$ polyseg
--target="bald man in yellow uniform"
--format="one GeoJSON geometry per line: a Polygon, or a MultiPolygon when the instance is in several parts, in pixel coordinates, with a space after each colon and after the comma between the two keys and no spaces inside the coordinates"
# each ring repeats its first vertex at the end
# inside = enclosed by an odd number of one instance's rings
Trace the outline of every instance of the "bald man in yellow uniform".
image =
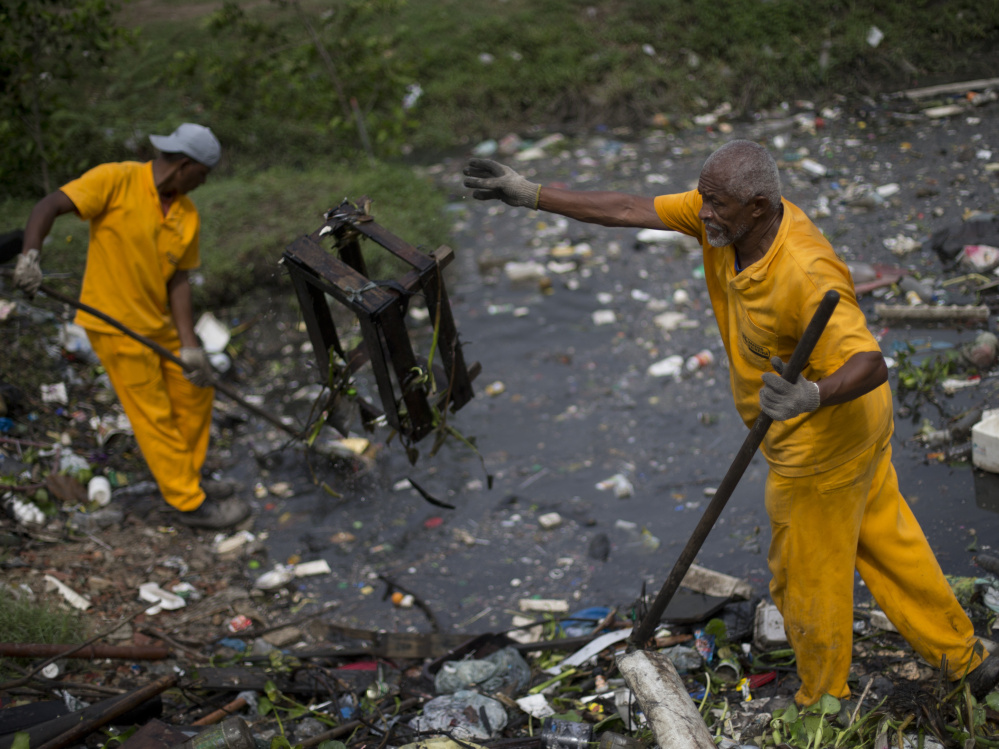
{"type": "Polygon", "coordinates": [[[883,611],[917,652],[933,665],[946,664],[948,679],[965,678],[979,699],[999,684],[999,657],[988,657],[947,582],[922,531],[901,494],[891,458],[892,406],[885,362],[857,304],[849,271],[817,228],[798,207],[781,197],[778,167],[766,149],[751,141],[733,141],[719,148],[705,161],[696,191],[650,198],[615,192],[581,192],[533,184],[508,167],[488,160],[472,159],[464,170],[466,185],[477,199],[493,199],[607,226],[672,229],[698,238],[702,243],[706,283],[728,358],[735,405],[748,428],[763,410],[775,420],[764,441],[763,452],[770,468],[764,496],[773,534],[768,560],[772,575],[770,592],[783,617],[801,681],[795,700],[802,705],[814,704],[825,692],[841,699],[850,695],[848,680],[852,651],[854,570],[858,571],[883,611]],[[837,290],[841,300],[798,381],[789,384],[779,376],[826,291],[837,290]]]}
{"type": "Polygon", "coordinates": [[[192,527],[219,529],[237,524],[249,515],[249,507],[236,496],[207,501],[201,477],[209,441],[213,396],[209,363],[194,332],[189,271],[199,266],[199,214],[187,194],[202,184],[221,157],[220,144],[208,127],[186,122],[168,136],[150,136],[159,153],[154,161],[101,164],[41,200],[33,209],[24,233],[24,248],[15,268],[15,284],[33,295],[42,281],[39,251],[57,216],[72,212],[90,223],[90,240],[80,300],[176,354],[190,368],[187,372],[102,320],[80,310],[75,321],[86,330],[94,350],[104,366],[133,429],[138,444],[166,502],[176,510],[176,520],[192,527]]]}

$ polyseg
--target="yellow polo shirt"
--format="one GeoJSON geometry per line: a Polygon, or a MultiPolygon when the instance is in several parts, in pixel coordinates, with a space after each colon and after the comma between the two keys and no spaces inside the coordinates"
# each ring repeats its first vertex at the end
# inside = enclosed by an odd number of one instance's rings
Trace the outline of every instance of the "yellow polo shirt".
{"type": "MultiPolygon", "coordinates": [[[[177,270],[186,270],[199,266],[199,218],[196,208],[187,196],[177,196],[164,217],[153,177],[152,162],[121,162],[97,166],[61,188],[74,204],[80,217],[90,221],[90,240],[80,300],[115,319],[142,335],[155,337],[175,327],[168,305],[167,284],[177,270]]],[[[119,333],[117,329],[81,310],[74,320],[83,327],[98,332],[119,333]]]]}
{"type": "MultiPolygon", "coordinates": [[[[760,413],[759,397],[763,372],[772,371],[770,356],[777,355],[787,362],[827,290],[836,290],[841,298],[802,373],[809,380],[823,379],[841,367],[853,354],[880,350],[857,303],[849,271],[820,231],[797,206],[783,199],[784,214],[776,238],[764,257],[737,274],[734,267],[735,253],[731,246],[716,248],[707,242],[702,222],[697,217],[703,201],[696,191],[656,197],[655,209],[667,227],[701,239],[707,288],[730,363],[730,380],[737,410],[748,428],[760,413]]],[[[864,396],[842,404],[823,407],[790,420],[772,423],[761,448],[773,471],[786,476],[803,476],[829,470],[855,457],[892,429],[891,391],[887,382],[864,396]]]]}

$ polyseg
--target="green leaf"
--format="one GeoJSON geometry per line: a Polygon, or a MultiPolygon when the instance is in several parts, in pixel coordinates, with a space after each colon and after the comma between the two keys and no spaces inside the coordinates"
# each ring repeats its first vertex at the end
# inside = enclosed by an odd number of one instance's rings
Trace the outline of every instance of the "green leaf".
{"type": "Polygon", "coordinates": [[[819,702],[819,707],[821,714],[825,715],[832,714],[838,714],[841,708],[839,700],[831,695],[827,693],[822,695],[819,702]]]}
{"type": "Polygon", "coordinates": [[[327,740],[322,742],[318,745],[317,749],[347,749],[345,744],[340,741],[327,740]]]}
{"type": "Polygon", "coordinates": [[[30,743],[30,734],[26,732],[17,732],[14,737],[13,741],[11,745],[11,749],[29,749],[30,743]]]}
{"type": "Polygon", "coordinates": [[[985,697],[985,702],[988,707],[994,710],[999,710],[999,693],[995,692],[992,692],[985,697]]]}
{"type": "Polygon", "coordinates": [[[277,702],[281,695],[274,682],[269,679],[265,684],[264,689],[266,696],[272,703],[277,702]]]}
{"type": "Polygon", "coordinates": [[[266,697],[263,697],[258,700],[257,709],[258,715],[265,716],[273,710],[273,704],[271,700],[266,697]]]}

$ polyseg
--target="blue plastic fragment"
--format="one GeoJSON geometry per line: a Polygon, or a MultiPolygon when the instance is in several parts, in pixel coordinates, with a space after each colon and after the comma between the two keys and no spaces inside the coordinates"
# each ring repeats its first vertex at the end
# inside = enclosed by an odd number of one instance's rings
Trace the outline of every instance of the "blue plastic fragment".
{"type": "Polygon", "coordinates": [[[591,607],[572,613],[571,618],[560,621],[558,628],[568,637],[584,636],[592,632],[600,621],[608,616],[611,608],[605,607],[591,607]]]}

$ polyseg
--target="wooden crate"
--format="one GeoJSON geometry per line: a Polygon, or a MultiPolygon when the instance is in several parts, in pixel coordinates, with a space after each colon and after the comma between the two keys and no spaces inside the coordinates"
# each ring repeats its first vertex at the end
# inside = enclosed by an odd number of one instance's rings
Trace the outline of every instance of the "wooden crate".
{"type": "MultiPolygon", "coordinates": [[[[353,395],[366,426],[382,416],[408,441],[417,442],[435,429],[435,412],[457,411],[473,397],[471,382],[481,369],[477,363],[467,369],[441,271],[454,259],[453,251],[445,246],[426,254],[378,225],[368,213],[369,201],[364,197],[356,204],[347,200],[325,214],[325,222],[312,233],[294,240],[283,253],[282,263],[288,270],[298,298],[320,371],[333,384],[331,401],[347,397],[334,383],[344,383],[366,364],[370,364],[381,405],[353,395]],[[434,371],[443,375],[444,383],[435,378],[431,393],[425,359],[417,358],[404,321],[410,297],[417,292],[423,296],[437,332],[434,371]],[[370,280],[361,248],[361,239],[369,240],[409,265],[410,270],[399,280],[370,280]],[[327,295],[351,311],[359,321],[363,340],[356,348],[345,352],[337,332],[327,295]],[[333,241],[332,253],[323,248],[324,242],[333,241]]],[[[332,415],[335,410],[331,402],[326,410],[330,424],[343,431],[332,415]]]]}

